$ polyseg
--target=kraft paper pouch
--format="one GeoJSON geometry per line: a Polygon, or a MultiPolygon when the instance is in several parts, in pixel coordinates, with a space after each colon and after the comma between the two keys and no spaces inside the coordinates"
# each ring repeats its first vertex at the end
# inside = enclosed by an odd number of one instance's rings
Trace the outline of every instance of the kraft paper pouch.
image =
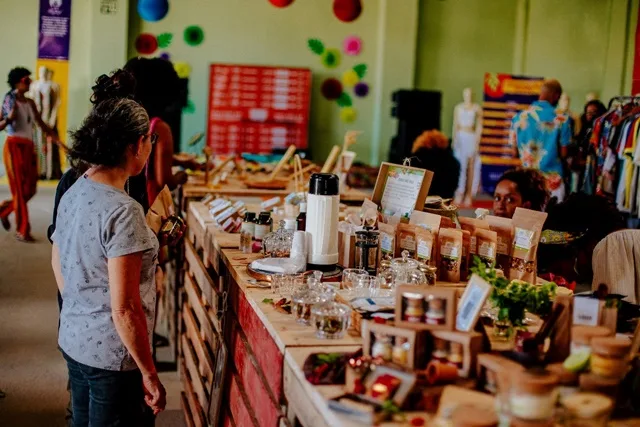
{"type": "Polygon", "coordinates": [[[473,218],[463,217],[458,217],[462,230],[466,230],[470,232],[470,247],[471,259],[473,259],[473,255],[477,254],[476,230],[483,229],[490,230],[490,227],[487,221],[473,218]]]}
{"type": "Polygon", "coordinates": [[[438,248],[438,233],[441,226],[442,217],[439,215],[421,211],[416,211],[414,210],[410,219],[410,224],[416,225],[420,228],[428,230],[431,232],[433,240],[432,249],[429,265],[433,266],[437,266],[436,263],[438,248]]]}
{"type": "Polygon", "coordinates": [[[397,226],[383,223],[378,223],[379,237],[378,265],[380,266],[380,260],[387,260],[389,261],[395,257],[396,239],[396,227],[397,226]]]}
{"type": "Polygon", "coordinates": [[[497,232],[496,263],[496,268],[501,269],[506,277],[509,277],[510,255],[514,232],[512,219],[487,215],[485,218],[489,224],[491,230],[497,232]]]}
{"type": "Polygon", "coordinates": [[[434,234],[429,230],[418,227],[416,230],[416,259],[423,263],[427,265],[435,265],[434,234]]]}
{"type": "Polygon", "coordinates": [[[476,229],[477,255],[487,267],[491,267],[496,262],[497,238],[497,234],[495,231],[480,229],[476,229]]]}
{"type": "Polygon", "coordinates": [[[361,225],[369,227],[374,227],[376,223],[379,220],[378,215],[378,205],[370,200],[365,198],[359,212],[359,216],[361,220],[361,225]]]}
{"type": "Polygon", "coordinates": [[[339,258],[338,263],[344,268],[353,268],[355,265],[355,243],[356,241],[355,232],[363,228],[346,222],[340,222],[338,225],[338,252],[339,258]]]}
{"type": "Polygon", "coordinates": [[[460,269],[462,253],[463,235],[461,230],[446,228],[439,230],[438,243],[438,280],[455,283],[460,283],[460,269]]]}
{"type": "Polygon", "coordinates": [[[537,249],[541,232],[547,217],[547,213],[520,208],[517,208],[512,219],[514,228],[513,243],[511,247],[509,277],[512,280],[523,280],[535,284],[537,275],[537,249]]]}
{"type": "Polygon", "coordinates": [[[416,250],[416,226],[402,223],[397,226],[396,237],[396,257],[401,257],[404,250],[407,250],[409,253],[409,257],[415,258],[416,250]]]}
{"type": "Polygon", "coordinates": [[[172,196],[167,186],[165,186],[158,195],[148,211],[146,217],[147,225],[153,230],[155,234],[158,234],[162,226],[163,219],[167,218],[175,213],[175,209],[172,196]]]}
{"type": "Polygon", "coordinates": [[[461,230],[463,234],[462,255],[460,265],[460,276],[461,280],[467,280],[470,263],[471,256],[470,249],[471,237],[471,233],[467,230],[461,230]]]}

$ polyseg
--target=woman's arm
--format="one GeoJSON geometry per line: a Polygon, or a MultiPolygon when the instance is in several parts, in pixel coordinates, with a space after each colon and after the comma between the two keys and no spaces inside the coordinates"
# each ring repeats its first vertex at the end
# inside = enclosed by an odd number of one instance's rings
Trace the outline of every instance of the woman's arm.
{"type": "Polygon", "coordinates": [[[183,173],[173,175],[172,168],[174,161],[173,139],[170,127],[163,121],[159,121],[156,125],[154,130],[158,135],[158,141],[155,148],[154,161],[154,178],[159,189],[167,185],[171,190],[186,182],[187,175],[183,173]]]}
{"type": "Polygon", "coordinates": [[[29,104],[32,110],[35,119],[37,124],[42,130],[44,132],[50,136],[57,137],[57,133],[47,124],[43,121],[40,112],[38,111],[34,101],[31,99],[27,98],[29,104]]]}
{"type": "Polygon", "coordinates": [[[58,245],[54,243],[52,246],[52,256],[51,263],[55,278],[58,289],[61,295],[64,287],[63,275],[62,277],[61,268],[59,250],[58,245]]]}

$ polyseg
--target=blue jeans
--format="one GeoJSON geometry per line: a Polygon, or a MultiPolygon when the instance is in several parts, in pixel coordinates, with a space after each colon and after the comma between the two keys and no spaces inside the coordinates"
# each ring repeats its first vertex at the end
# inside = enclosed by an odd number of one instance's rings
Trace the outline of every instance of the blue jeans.
{"type": "Polygon", "coordinates": [[[142,382],[142,376],[139,370],[127,371],[112,371],[91,367],[77,362],[63,352],[68,368],[71,387],[72,415],[71,427],[152,427],[155,423],[155,418],[151,410],[144,401],[144,392],[142,382]]]}

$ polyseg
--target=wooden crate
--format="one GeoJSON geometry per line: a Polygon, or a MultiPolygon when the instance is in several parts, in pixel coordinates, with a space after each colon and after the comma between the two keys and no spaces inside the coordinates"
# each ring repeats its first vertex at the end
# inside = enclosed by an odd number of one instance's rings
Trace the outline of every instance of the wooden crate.
{"type": "Polygon", "coordinates": [[[186,273],[191,277],[193,282],[197,285],[204,306],[216,315],[214,321],[218,330],[220,330],[219,325],[218,313],[220,309],[220,297],[218,281],[219,279],[214,272],[214,279],[209,269],[207,269],[192,243],[186,240],[185,247],[186,273]]]}

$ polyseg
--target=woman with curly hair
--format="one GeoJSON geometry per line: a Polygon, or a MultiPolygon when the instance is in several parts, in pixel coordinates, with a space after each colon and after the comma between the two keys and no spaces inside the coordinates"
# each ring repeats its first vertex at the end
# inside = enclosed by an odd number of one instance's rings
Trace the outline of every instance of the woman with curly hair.
{"type": "Polygon", "coordinates": [[[114,76],[125,77],[123,73],[115,73],[112,77],[100,78],[93,93],[100,99],[78,129],[71,134],[73,144],[68,154],[74,166],[81,164],[89,167],[61,199],[57,213],[56,228],[53,234],[52,265],[63,303],[61,312],[58,344],[67,363],[71,388],[72,410],[72,426],[96,425],[149,426],[154,425],[153,414],[165,409],[165,393],[152,358],[151,339],[154,323],[156,292],[155,285],[159,243],[153,231],[147,226],[142,206],[127,194],[127,181],[143,170],[157,137],[150,130],[149,117],[143,107],[118,91],[114,76]]]}
{"type": "Polygon", "coordinates": [[[434,172],[428,195],[436,195],[446,199],[453,198],[455,191],[457,187],[460,173],[460,162],[455,158],[448,139],[443,133],[437,130],[430,130],[422,133],[414,142],[412,149],[412,155],[418,160],[418,164],[411,164],[434,172]]]}
{"type": "Polygon", "coordinates": [[[545,178],[538,170],[527,168],[517,168],[505,172],[498,181],[494,194],[493,209],[494,215],[501,217],[512,218],[516,208],[520,207],[543,212],[549,199],[549,193],[546,187],[546,182],[545,178]]]}

